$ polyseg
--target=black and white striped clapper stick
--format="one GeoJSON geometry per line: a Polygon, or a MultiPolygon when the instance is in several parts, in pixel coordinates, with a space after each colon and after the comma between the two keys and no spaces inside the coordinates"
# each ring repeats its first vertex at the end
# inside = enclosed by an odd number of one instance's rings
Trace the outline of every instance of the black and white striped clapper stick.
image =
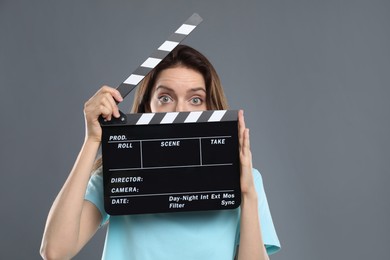
{"type": "Polygon", "coordinates": [[[187,19],[173,34],[169,36],[167,40],[162,44],[152,54],[121,84],[119,86],[117,89],[119,91],[123,98],[129,94],[144,78],[150,71],[154,68],[178,45],[201,23],[203,19],[196,13],[195,13],[187,19]]]}
{"type": "Polygon", "coordinates": [[[208,110],[204,111],[180,112],[151,113],[143,113],[127,114],[127,121],[126,125],[141,125],[176,124],[199,123],[216,122],[233,121],[237,121],[237,117],[238,113],[236,110],[208,110]]]}

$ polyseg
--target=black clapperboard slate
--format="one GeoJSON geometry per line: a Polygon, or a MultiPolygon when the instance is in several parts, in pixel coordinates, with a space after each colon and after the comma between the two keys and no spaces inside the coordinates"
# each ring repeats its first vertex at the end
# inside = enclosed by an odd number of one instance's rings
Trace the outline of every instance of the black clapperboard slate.
{"type": "Polygon", "coordinates": [[[111,215],[210,210],[232,209],[238,207],[241,201],[239,163],[237,111],[216,110],[208,111],[132,114],[127,114],[125,122],[102,125],[103,132],[102,137],[103,170],[105,210],[111,215]]]}
{"type": "MultiPolygon", "coordinates": [[[[121,112],[120,118],[109,121],[99,118],[102,129],[102,147],[103,169],[104,199],[105,209],[109,215],[118,215],[171,212],[228,209],[237,208],[241,202],[239,165],[237,111],[204,111],[161,113],[125,114],[121,112]]],[[[124,98],[140,83],[147,74],[204,20],[196,13],[191,16],[130,75],[117,89],[124,98]]]]}

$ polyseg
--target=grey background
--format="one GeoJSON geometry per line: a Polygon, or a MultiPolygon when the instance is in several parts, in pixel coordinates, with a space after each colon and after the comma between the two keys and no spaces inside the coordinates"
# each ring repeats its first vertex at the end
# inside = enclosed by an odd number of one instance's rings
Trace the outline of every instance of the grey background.
{"type": "MultiPolygon", "coordinates": [[[[185,42],[208,56],[221,76],[232,109],[243,108],[246,112],[246,121],[251,130],[251,141],[254,164],[262,173],[271,210],[283,249],[271,259],[388,259],[390,205],[388,201],[390,133],[389,113],[390,59],[390,1],[320,1],[316,0],[220,1],[4,1],[0,2],[0,112],[1,124],[0,147],[1,250],[0,259],[39,259],[39,247],[46,217],[52,202],[67,176],[79,151],[84,135],[83,104],[103,84],[118,85],[179,25],[194,12],[198,12],[205,20],[185,42]]],[[[105,232],[101,231],[75,259],[98,259],[101,255],[105,232]]],[[[125,111],[130,108],[132,98],[128,98],[120,108],[125,111]]]]}

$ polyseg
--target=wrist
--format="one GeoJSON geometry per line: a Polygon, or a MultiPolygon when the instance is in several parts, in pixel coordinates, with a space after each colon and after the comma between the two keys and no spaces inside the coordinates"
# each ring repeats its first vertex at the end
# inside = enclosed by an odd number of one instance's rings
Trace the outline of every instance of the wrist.
{"type": "Polygon", "coordinates": [[[89,137],[91,136],[86,136],[84,140],[84,146],[93,146],[99,148],[101,143],[101,140],[99,138],[89,137]]]}
{"type": "Polygon", "coordinates": [[[250,205],[256,204],[257,206],[258,198],[257,193],[255,189],[256,188],[253,188],[246,192],[243,192],[241,195],[242,204],[252,204],[250,205]]]}

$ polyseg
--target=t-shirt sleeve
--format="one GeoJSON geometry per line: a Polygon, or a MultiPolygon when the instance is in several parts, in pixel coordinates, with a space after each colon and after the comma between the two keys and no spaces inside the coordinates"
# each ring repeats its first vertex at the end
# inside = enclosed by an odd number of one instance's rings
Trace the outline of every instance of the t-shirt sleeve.
{"type": "MultiPolygon", "coordinates": [[[[258,211],[260,222],[263,241],[268,255],[273,254],[280,250],[280,244],[273,222],[269,207],[264,188],[263,183],[262,177],[259,171],[254,168],[252,172],[253,174],[255,187],[258,195],[258,211]]],[[[239,236],[238,235],[236,239],[237,246],[239,243],[239,236]]]]}
{"type": "Polygon", "coordinates": [[[104,208],[103,184],[103,179],[101,171],[102,171],[100,167],[95,173],[93,173],[89,181],[84,199],[89,201],[95,205],[101,213],[102,219],[100,226],[102,226],[109,220],[109,216],[106,212],[104,208]]]}

